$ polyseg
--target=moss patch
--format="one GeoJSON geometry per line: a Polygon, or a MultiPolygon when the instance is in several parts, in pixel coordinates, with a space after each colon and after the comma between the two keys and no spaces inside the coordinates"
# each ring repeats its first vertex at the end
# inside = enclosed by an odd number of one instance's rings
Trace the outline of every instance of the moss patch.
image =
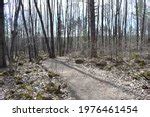
{"type": "Polygon", "coordinates": [[[140,58],[140,55],[137,53],[132,53],[131,58],[131,59],[135,59],[136,60],[140,58]]]}
{"type": "Polygon", "coordinates": [[[5,76],[14,75],[14,72],[6,71],[2,71],[4,72],[0,72],[0,76],[5,76]]]}
{"type": "Polygon", "coordinates": [[[48,76],[51,78],[56,77],[60,76],[59,75],[53,72],[49,71],[48,74],[48,76]]]}
{"type": "Polygon", "coordinates": [[[142,67],[146,65],[146,62],[144,60],[140,59],[135,59],[134,62],[138,64],[138,65],[142,67]]]}
{"type": "Polygon", "coordinates": [[[140,74],[134,73],[135,74],[131,74],[131,75],[133,79],[140,80],[142,78],[140,74]]]}
{"type": "Polygon", "coordinates": [[[52,93],[57,95],[58,94],[62,94],[61,89],[60,91],[61,87],[60,86],[56,86],[54,83],[50,83],[46,85],[45,88],[46,91],[52,94],[52,93]]]}
{"type": "Polygon", "coordinates": [[[57,89],[57,88],[54,83],[50,83],[45,86],[45,90],[50,93],[54,93],[57,89]]]}
{"type": "Polygon", "coordinates": [[[150,80],[150,71],[144,71],[141,75],[143,76],[148,80],[150,80]]]}
{"type": "Polygon", "coordinates": [[[39,93],[36,95],[36,99],[39,100],[44,100],[45,96],[44,98],[43,93],[39,93]]]}
{"type": "Polygon", "coordinates": [[[139,79],[144,77],[146,80],[150,80],[150,71],[141,71],[143,72],[136,73],[132,75],[133,78],[139,80],[139,79]]]}
{"type": "Polygon", "coordinates": [[[23,83],[22,78],[18,76],[13,77],[15,78],[16,84],[17,85],[22,85],[23,83]]]}
{"type": "Polygon", "coordinates": [[[32,100],[33,99],[31,95],[27,93],[20,93],[22,94],[18,94],[18,98],[21,99],[32,100]]]}

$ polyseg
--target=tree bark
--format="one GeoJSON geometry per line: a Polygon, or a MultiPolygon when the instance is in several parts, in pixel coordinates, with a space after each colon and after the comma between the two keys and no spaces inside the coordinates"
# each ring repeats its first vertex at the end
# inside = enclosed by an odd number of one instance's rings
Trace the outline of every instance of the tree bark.
{"type": "Polygon", "coordinates": [[[54,26],[53,21],[53,17],[50,4],[49,0],[47,0],[48,10],[49,8],[50,20],[50,24],[51,38],[51,56],[49,57],[54,58],[55,58],[55,51],[54,38],[54,28],[53,24],[54,26]]]}
{"type": "Polygon", "coordinates": [[[4,21],[4,0],[1,0],[0,3],[0,69],[2,67],[6,67],[5,50],[5,33],[4,28],[5,30],[4,21]]]}
{"type": "Polygon", "coordinates": [[[90,0],[90,4],[89,2],[90,6],[90,20],[91,26],[90,24],[91,32],[91,57],[94,58],[92,57],[97,57],[97,41],[95,33],[95,11],[94,4],[94,0],[90,0]]]}
{"type": "Polygon", "coordinates": [[[46,34],[46,33],[43,21],[42,16],[38,7],[37,2],[38,1],[34,0],[35,7],[39,17],[41,24],[42,29],[45,39],[45,41],[47,48],[49,56],[51,59],[53,57],[53,53],[49,45],[49,40],[46,34]]]}
{"type": "Polygon", "coordinates": [[[136,39],[137,37],[136,41],[137,47],[137,51],[139,48],[139,19],[138,6],[138,0],[136,0],[136,35],[137,35],[136,39]]]}
{"type": "Polygon", "coordinates": [[[34,55],[35,58],[37,58],[38,54],[36,41],[34,33],[34,23],[32,15],[31,11],[32,13],[31,8],[31,0],[29,0],[29,15],[31,22],[31,34],[33,41],[34,55]]]}
{"type": "Polygon", "coordinates": [[[150,20],[149,18],[148,25],[148,43],[150,43],[150,20]]]}
{"type": "Polygon", "coordinates": [[[142,43],[141,48],[141,50],[144,43],[144,39],[143,41],[144,37],[144,33],[145,25],[145,21],[146,9],[146,0],[144,0],[144,5],[143,14],[142,23],[141,36],[141,45],[142,43]]]}
{"type": "Polygon", "coordinates": [[[127,33],[126,35],[127,29],[127,22],[128,10],[128,0],[126,0],[125,3],[125,22],[124,33],[125,45],[125,50],[127,47],[127,33]]]}
{"type": "Polygon", "coordinates": [[[104,51],[104,0],[102,0],[102,9],[101,22],[101,32],[102,46],[102,54],[104,51]]]}
{"type": "Polygon", "coordinates": [[[12,61],[14,57],[14,51],[16,39],[17,35],[18,23],[19,12],[21,7],[21,1],[19,1],[19,4],[17,8],[16,9],[14,19],[14,27],[13,25],[14,28],[11,32],[11,37],[12,35],[11,39],[11,43],[10,54],[10,58],[11,60],[9,61],[12,61]]]}
{"type": "Polygon", "coordinates": [[[32,61],[32,57],[33,58],[31,54],[31,48],[29,36],[28,30],[26,22],[24,10],[24,6],[22,2],[22,0],[19,1],[21,1],[22,13],[23,22],[25,30],[27,36],[27,40],[28,50],[29,56],[29,60],[32,61]]]}

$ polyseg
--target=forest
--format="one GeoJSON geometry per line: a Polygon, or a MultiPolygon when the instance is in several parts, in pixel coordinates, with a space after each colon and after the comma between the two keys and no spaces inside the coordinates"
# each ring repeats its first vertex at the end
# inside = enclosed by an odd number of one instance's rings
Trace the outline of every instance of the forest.
{"type": "Polygon", "coordinates": [[[94,99],[101,100],[111,99],[128,100],[132,99],[139,100],[150,100],[150,0],[0,0],[0,100],[70,100],[74,99],[89,100],[94,99]]]}

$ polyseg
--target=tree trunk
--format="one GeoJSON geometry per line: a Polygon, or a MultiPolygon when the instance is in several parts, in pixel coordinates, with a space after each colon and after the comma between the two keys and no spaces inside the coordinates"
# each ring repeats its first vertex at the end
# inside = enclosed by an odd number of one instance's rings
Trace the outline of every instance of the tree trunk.
{"type": "Polygon", "coordinates": [[[5,51],[5,33],[4,28],[5,30],[4,26],[5,28],[4,23],[4,0],[1,0],[0,3],[0,67],[6,67],[5,51]]]}
{"type": "Polygon", "coordinates": [[[55,58],[55,51],[54,38],[54,28],[53,24],[54,26],[53,21],[53,17],[50,4],[49,0],[47,0],[48,10],[49,8],[50,20],[50,24],[51,38],[51,58],[55,58]]]}
{"type": "Polygon", "coordinates": [[[126,0],[125,3],[125,20],[124,33],[125,45],[125,50],[127,47],[127,33],[126,35],[127,29],[127,22],[128,10],[128,0],[126,0]]]}
{"type": "Polygon", "coordinates": [[[141,36],[141,51],[144,43],[144,39],[143,41],[144,37],[144,34],[145,30],[144,32],[145,26],[145,22],[146,8],[146,0],[144,0],[144,7],[143,14],[142,23],[141,36]]]}
{"type": "Polygon", "coordinates": [[[40,12],[38,7],[37,2],[38,1],[34,0],[35,7],[38,14],[40,20],[43,33],[45,38],[45,42],[47,47],[48,53],[50,58],[52,58],[53,55],[51,54],[53,54],[49,45],[49,40],[46,34],[46,33],[43,21],[42,16],[40,12]]]}
{"type": "Polygon", "coordinates": [[[149,18],[148,25],[148,43],[150,43],[150,20],[149,18]]]}
{"type": "Polygon", "coordinates": [[[101,32],[102,46],[102,53],[104,53],[104,0],[102,0],[102,9],[101,22],[101,32]]]}
{"type": "Polygon", "coordinates": [[[136,39],[137,47],[137,51],[139,48],[139,17],[138,8],[139,10],[138,5],[138,0],[136,0],[136,32],[137,38],[136,36],[137,40],[136,39]]]}
{"type": "Polygon", "coordinates": [[[94,58],[92,57],[97,57],[97,41],[95,33],[95,11],[94,4],[94,0],[90,0],[90,4],[89,2],[90,6],[90,18],[91,26],[90,24],[91,30],[91,41],[92,45],[91,50],[91,57],[94,58]]]}
{"type": "Polygon", "coordinates": [[[31,0],[29,0],[29,15],[31,22],[31,34],[33,41],[34,55],[35,58],[37,58],[38,54],[36,41],[34,33],[34,23],[31,11],[31,0]]]}
{"type": "Polygon", "coordinates": [[[61,35],[62,27],[61,29],[62,24],[60,23],[62,23],[61,18],[61,5],[58,1],[58,0],[57,1],[57,47],[59,55],[60,56],[62,56],[62,40],[61,35]]]}
{"type": "Polygon", "coordinates": [[[19,1],[19,4],[17,8],[16,9],[14,19],[14,27],[13,25],[14,28],[11,32],[11,37],[12,35],[11,39],[11,43],[10,54],[10,58],[11,60],[9,61],[12,61],[14,57],[14,51],[17,34],[18,22],[19,13],[21,6],[21,1],[19,1]]]}
{"type": "Polygon", "coordinates": [[[22,0],[19,1],[21,1],[22,13],[23,23],[25,30],[27,38],[28,51],[29,55],[29,60],[32,61],[31,48],[29,37],[28,29],[27,26],[25,16],[24,10],[24,6],[22,2],[22,0]]]}

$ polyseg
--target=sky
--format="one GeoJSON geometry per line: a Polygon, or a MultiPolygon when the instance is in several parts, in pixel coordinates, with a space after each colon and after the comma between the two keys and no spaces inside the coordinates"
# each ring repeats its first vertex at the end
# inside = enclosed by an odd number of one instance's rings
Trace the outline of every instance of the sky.
{"type": "MultiPolygon", "coordinates": [[[[82,14],[82,0],[73,0],[71,1],[76,2],[80,1],[80,5],[79,3],[80,7],[80,12],[81,10],[80,15],[82,17],[83,17],[82,14]]],[[[133,7],[133,11],[130,9],[132,8],[129,8],[128,13],[129,13],[129,17],[128,17],[130,20],[130,16],[131,12],[134,12],[135,12],[135,6],[134,8],[135,5],[136,4],[132,4],[134,5],[133,7]]],[[[59,0],[57,1],[62,1],[63,6],[64,10],[64,14],[65,12],[66,4],[66,0],[59,0]]],[[[29,0],[24,0],[24,5],[26,10],[28,10],[28,2],[27,1],[29,0]]],[[[8,5],[7,4],[5,6],[5,11],[8,13],[6,14],[10,13],[8,11],[8,5]]],[[[147,7],[150,7],[150,0],[146,0],[147,2],[147,7]]],[[[15,0],[3,0],[5,1],[6,4],[9,1],[11,2],[15,0]]],[[[136,1],[134,0],[128,0],[128,3],[130,1],[131,2],[132,1],[134,3],[133,1],[136,1]]],[[[45,0],[41,0],[43,3],[47,1],[45,0]]],[[[106,4],[109,0],[104,0],[106,4]]],[[[56,15],[57,14],[56,11],[56,9],[54,14],[56,15]]],[[[14,8],[10,9],[13,10],[14,10],[14,8]]],[[[72,0],[68,0],[69,2],[72,0]]],[[[100,0],[100,4],[101,4],[101,0],[100,0]]],[[[122,0],[123,2],[126,0],[122,0]]],[[[124,7],[123,3],[122,6],[123,7],[124,7]]],[[[100,12],[100,16],[101,18],[101,14],[100,12]]],[[[128,20],[129,22],[131,21],[129,20],[128,20]]],[[[129,7],[131,6],[130,4],[129,7]]],[[[85,1],[87,0],[83,0],[85,1]]],[[[94,0],[96,1],[98,0],[94,0]]],[[[150,12],[149,10],[148,12],[150,12]]],[[[77,11],[76,13],[78,13],[77,11]]],[[[86,6],[86,3],[85,4],[86,6]]]]}

